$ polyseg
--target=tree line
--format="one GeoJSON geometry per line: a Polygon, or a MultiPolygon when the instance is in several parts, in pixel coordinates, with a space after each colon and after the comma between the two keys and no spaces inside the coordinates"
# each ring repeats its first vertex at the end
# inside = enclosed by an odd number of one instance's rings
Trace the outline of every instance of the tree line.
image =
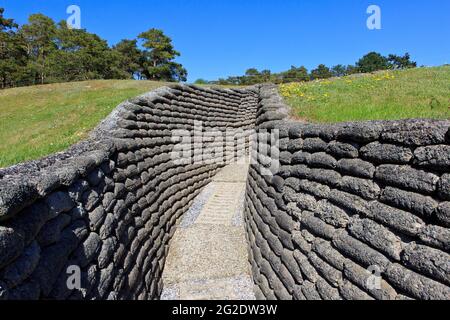
{"type": "Polygon", "coordinates": [[[4,8],[0,8],[0,88],[4,88],[40,84],[98,79],[142,79],[162,81],[187,81],[187,72],[185,68],[173,60],[181,54],[174,49],[171,39],[160,30],[154,29],[143,32],[135,39],[125,39],[111,47],[108,43],[96,34],[90,33],[83,29],[73,29],[69,28],[66,21],[57,22],[42,14],[34,14],[30,15],[26,24],[19,26],[13,19],[4,17],[4,8]]]}
{"type": "Polygon", "coordinates": [[[368,73],[383,70],[414,68],[417,67],[417,63],[411,60],[410,54],[406,53],[402,56],[391,54],[384,56],[375,52],[370,52],[357,61],[354,65],[348,65],[346,66],[341,64],[331,67],[321,64],[316,68],[308,72],[307,68],[303,66],[298,67],[292,66],[289,70],[278,73],[273,73],[269,70],[264,70],[260,71],[255,68],[248,69],[243,76],[233,76],[225,79],[223,78],[213,81],[199,79],[194,83],[201,84],[238,85],[251,85],[261,83],[271,82],[277,84],[295,82],[302,82],[320,79],[325,79],[333,77],[340,77],[353,74],[362,73],[368,73]]]}

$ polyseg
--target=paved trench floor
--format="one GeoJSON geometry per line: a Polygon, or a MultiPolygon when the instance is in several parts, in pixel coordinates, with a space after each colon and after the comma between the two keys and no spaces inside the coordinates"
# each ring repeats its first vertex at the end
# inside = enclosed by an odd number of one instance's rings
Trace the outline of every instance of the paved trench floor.
{"type": "Polygon", "coordinates": [[[224,168],[218,173],[210,184],[203,189],[181,221],[171,243],[163,274],[164,289],[161,298],[163,300],[254,300],[253,285],[247,253],[247,247],[243,222],[243,207],[248,164],[241,161],[224,168]]]}

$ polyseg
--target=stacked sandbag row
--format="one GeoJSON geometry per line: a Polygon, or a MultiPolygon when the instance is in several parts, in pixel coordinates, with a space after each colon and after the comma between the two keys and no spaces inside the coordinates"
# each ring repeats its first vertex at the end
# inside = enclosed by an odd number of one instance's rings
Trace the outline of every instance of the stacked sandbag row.
{"type": "Polygon", "coordinates": [[[255,91],[212,89],[204,89],[192,86],[177,85],[171,88],[160,89],[122,104],[94,131],[90,139],[71,148],[67,152],[0,171],[0,299],[157,299],[162,291],[161,275],[168,249],[169,241],[174,233],[177,221],[189,207],[195,197],[221,167],[249,145],[235,143],[239,138],[249,134],[246,130],[254,127],[257,96],[255,91]],[[214,128],[221,132],[227,129],[236,129],[232,139],[209,139],[208,130],[214,128]],[[180,149],[187,150],[190,157],[179,162],[173,160],[180,149]],[[178,140],[179,131],[188,132],[190,143],[178,140]],[[219,152],[219,147],[228,148],[228,152],[219,152]],[[202,127],[195,129],[194,125],[200,121],[202,127]]]}
{"type": "MultiPolygon", "coordinates": [[[[257,121],[258,129],[279,130],[278,148],[268,155],[258,154],[250,169],[247,187],[245,215],[253,274],[259,299],[305,299],[310,300],[337,299],[450,299],[450,121],[415,120],[393,121],[374,121],[328,125],[297,123],[287,120],[285,109],[275,87],[261,87],[257,121]],[[263,168],[276,168],[270,176],[263,168]],[[278,169],[270,161],[279,163],[278,169]]],[[[258,144],[260,149],[273,147],[268,139],[258,144]]]]}

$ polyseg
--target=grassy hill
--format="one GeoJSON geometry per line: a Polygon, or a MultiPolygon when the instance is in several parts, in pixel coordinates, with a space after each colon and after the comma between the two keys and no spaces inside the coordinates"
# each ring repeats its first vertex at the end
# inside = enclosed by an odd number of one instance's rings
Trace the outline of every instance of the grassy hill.
{"type": "Polygon", "coordinates": [[[450,65],[441,67],[409,69],[409,70],[379,72],[372,74],[360,75],[303,83],[284,84],[280,86],[280,93],[284,96],[286,101],[292,108],[292,116],[301,119],[318,122],[332,122],[370,120],[415,118],[427,118],[450,119],[450,65]]]}
{"type": "Polygon", "coordinates": [[[152,90],[166,84],[161,82],[124,80],[101,80],[55,84],[0,90],[0,168],[25,161],[39,158],[49,154],[63,150],[86,137],[87,133],[112,111],[117,105],[127,99],[152,90]]]}

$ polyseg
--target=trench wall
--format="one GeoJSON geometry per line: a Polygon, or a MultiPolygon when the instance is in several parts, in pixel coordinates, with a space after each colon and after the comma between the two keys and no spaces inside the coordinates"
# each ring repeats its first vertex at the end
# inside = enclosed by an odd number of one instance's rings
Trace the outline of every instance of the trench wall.
{"type": "Polygon", "coordinates": [[[450,122],[425,120],[377,121],[324,125],[293,122],[287,118],[288,112],[275,87],[263,86],[260,91],[256,123],[258,129],[279,130],[279,143],[259,141],[259,150],[271,149],[272,154],[254,153],[247,184],[245,215],[250,259],[257,298],[262,299],[297,299],[301,300],[346,299],[450,299],[450,122]],[[280,159],[278,168],[274,159],[280,159]]]}
{"type": "Polygon", "coordinates": [[[47,158],[0,170],[0,299],[157,299],[162,291],[161,275],[168,249],[168,243],[174,233],[177,221],[189,207],[194,198],[220,168],[244,152],[248,144],[238,143],[247,135],[245,129],[254,127],[257,93],[251,90],[238,90],[204,89],[192,86],[177,86],[160,89],[122,104],[95,130],[89,140],[79,143],[65,152],[47,158]],[[222,131],[227,130],[232,133],[231,139],[221,139],[209,132],[213,128],[222,131]],[[182,151],[191,156],[187,162],[174,161],[173,152],[178,155],[182,151]],[[202,121],[202,127],[194,126],[196,121],[202,121]],[[79,272],[81,284],[75,280],[79,272]],[[172,136],[176,129],[180,137],[172,136]]]}

